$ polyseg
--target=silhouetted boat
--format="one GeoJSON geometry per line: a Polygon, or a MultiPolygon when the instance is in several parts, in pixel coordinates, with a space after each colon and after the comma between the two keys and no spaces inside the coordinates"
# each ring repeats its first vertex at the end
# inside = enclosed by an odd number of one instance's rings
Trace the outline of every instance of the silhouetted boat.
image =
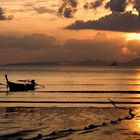
{"type": "Polygon", "coordinates": [[[35,80],[31,80],[30,83],[18,83],[10,82],[8,79],[7,75],[5,75],[5,76],[7,83],[7,88],[9,88],[9,91],[24,91],[35,90],[35,86],[36,86],[35,80]]]}
{"type": "Polygon", "coordinates": [[[113,62],[110,66],[118,66],[117,62],[113,62]]]}

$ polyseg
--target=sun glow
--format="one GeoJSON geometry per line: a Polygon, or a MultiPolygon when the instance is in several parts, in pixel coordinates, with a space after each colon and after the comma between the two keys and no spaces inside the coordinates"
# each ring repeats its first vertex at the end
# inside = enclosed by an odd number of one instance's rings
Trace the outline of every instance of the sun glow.
{"type": "Polygon", "coordinates": [[[127,41],[132,40],[140,40],[140,34],[138,33],[130,33],[132,34],[128,34],[127,33],[126,38],[127,41]]]}

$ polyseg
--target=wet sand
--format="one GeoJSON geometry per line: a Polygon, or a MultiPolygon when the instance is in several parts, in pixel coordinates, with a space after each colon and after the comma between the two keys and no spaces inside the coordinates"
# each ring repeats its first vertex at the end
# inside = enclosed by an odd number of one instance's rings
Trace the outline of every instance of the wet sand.
{"type": "Polygon", "coordinates": [[[118,140],[135,139],[139,139],[140,135],[140,110],[137,108],[134,109],[134,113],[136,114],[136,117],[130,119],[129,110],[117,109],[114,107],[58,107],[34,108],[25,108],[13,107],[15,108],[9,107],[11,108],[0,108],[0,140],[17,140],[18,138],[29,139],[36,139],[37,136],[44,139],[53,139],[82,140],[89,140],[93,139],[102,140],[102,139],[106,140],[110,140],[114,138],[118,140]]]}

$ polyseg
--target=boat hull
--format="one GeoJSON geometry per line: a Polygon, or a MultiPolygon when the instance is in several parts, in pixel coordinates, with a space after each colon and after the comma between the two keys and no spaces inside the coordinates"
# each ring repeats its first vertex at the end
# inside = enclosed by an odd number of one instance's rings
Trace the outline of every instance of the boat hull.
{"type": "Polygon", "coordinates": [[[35,85],[29,84],[20,84],[12,82],[7,81],[9,82],[7,82],[9,89],[9,91],[24,91],[35,90],[35,85]]]}

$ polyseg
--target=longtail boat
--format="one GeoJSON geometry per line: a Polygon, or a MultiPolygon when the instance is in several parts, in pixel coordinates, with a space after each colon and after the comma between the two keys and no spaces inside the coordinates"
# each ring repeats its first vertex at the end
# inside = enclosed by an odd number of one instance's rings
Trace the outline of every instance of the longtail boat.
{"type": "Polygon", "coordinates": [[[18,83],[10,82],[8,79],[7,75],[5,75],[6,80],[7,84],[7,89],[8,87],[9,91],[15,91],[13,92],[20,91],[24,91],[35,90],[35,86],[36,86],[35,80],[31,80],[29,84],[29,82],[27,83],[18,83]]]}

